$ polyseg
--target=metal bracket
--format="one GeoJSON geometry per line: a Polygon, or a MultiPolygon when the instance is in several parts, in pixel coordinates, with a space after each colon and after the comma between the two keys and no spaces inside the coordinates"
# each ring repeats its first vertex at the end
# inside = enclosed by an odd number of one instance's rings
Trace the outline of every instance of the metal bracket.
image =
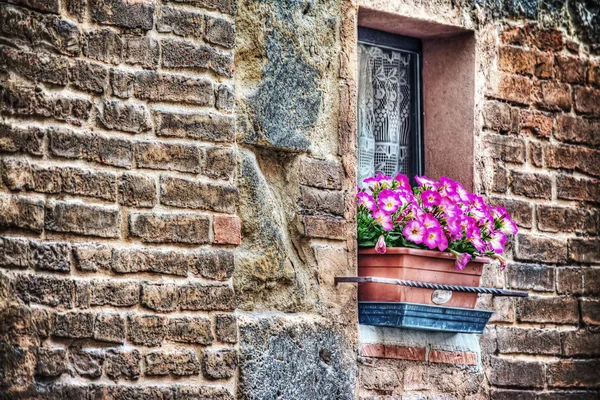
{"type": "Polygon", "coordinates": [[[476,293],[489,294],[499,296],[528,297],[529,293],[525,292],[491,288],[464,286],[459,286],[417,281],[394,279],[373,277],[369,276],[362,276],[360,277],[335,277],[335,283],[376,283],[396,285],[437,290],[446,290],[456,292],[476,293]]]}

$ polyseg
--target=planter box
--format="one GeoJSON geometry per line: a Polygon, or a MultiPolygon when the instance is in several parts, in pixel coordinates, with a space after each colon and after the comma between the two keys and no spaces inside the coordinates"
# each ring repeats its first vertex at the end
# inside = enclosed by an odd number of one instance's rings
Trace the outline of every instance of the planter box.
{"type": "Polygon", "coordinates": [[[421,304],[403,303],[359,302],[359,324],[370,325],[434,331],[465,333],[482,333],[493,312],[485,310],[477,310],[426,305],[421,304]]]}
{"type": "MultiPolygon", "coordinates": [[[[490,258],[480,257],[475,258],[460,272],[454,269],[455,256],[450,253],[408,248],[388,248],[385,254],[378,254],[374,248],[361,248],[358,252],[358,275],[384,278],[410,280],[453,285],[470,286],[479,286],[484,264],[490,262],[490,258]]],[[[376,283],[360,283],[358,287],[358,295],[359,301],[374,302],[403,302],[434,305],[444,305],[445,307],[474,308],[477,300],[477,293],[468,293],[452,292],[450,299],[442,303],[436,303],[431,299],[435,290],[376,283]]]]}

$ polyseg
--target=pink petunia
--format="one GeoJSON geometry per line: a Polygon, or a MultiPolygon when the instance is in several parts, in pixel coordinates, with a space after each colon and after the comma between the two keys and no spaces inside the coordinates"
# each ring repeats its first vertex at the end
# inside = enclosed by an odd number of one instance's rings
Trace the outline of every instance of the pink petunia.
{"type": "Polygon", "coordinates": [[[397,193],[391,190],[386,188],[378,194],[378,202],[379,208],[390,214],[395,213],[398,209],[402,203],[399,198],[397,193]]]}
{"type": "Polygon", "coordinates": [[[413,220],[407,224],[403,231],[404,236],[409,240],[417,244],[419,244],[423,242],[424,237],[426,229],[419,221],[413,220]]]}
{"type": "Polygon", "coordinates": [[[514,221],[512,221],[507,215],[502,219],[500,220],[500,224],[498,230],[506,234],[510,234],[514,235],[518,233],[518,229],[514,221]]]}
{"type": "Polygon", "coordinates": [[[440,245],[441,237],[443,236],[443,232],[441,229],[437,228],[432,228],[426,230],[423,240],[423,242],[429,249],[433,249],[439,246],[440,245]]]}
{"type": "Polygon", "coordinates": [[[419,183],[419,185],[433,189],[437,189],[438,183],[433,180],[425,176],[415,176],[415,180],[419,183]]]}
{"type": "Polygon", "coordinates": [[[439,228],[440,224],[438,220],[430,213],[426,213],[419,218],[426,229],[439,228]]]}
{"type": "Polygon", "coordinates": [[[438,250],[442,251],[442,252],[446,250],[448,247],[448,240],[446,236],[442,230],[442,234],[438,242],[438,250]]]}
{"type": "Polygon", "coordinates": [[[373,196],[368,193],[365,192],[361,192],[357,194],[357,197],[359,201],[359,205],[362,205],[372,212],[376,210],[377,206],[374,199],[373,200],[373,196]]]}
{"type": "Polygon", "coordinates": [[[441,200],[441,197],[439,193],[435,191],[431,190],[427,190],[421,193],[421,199],[424,207],[436,206],[440,204],[441,200]]]}
{"type": "Polygon", "coordinates": [[[380,236],[375,246],[375,249],[377,253],[381,254],[385,254],[386,252],[386,245],[384,235],[380,235],[380,236]]]}
{"type": "Polygon", "coordinates": [[[491,257],[496,259],[500,261],[501,266],[501,270],[503,270],[506,268],[507,264],[507,259],[502,256],[498,254],[493,254],[491,257]]]}
{"type": "Polygon", "coordinates": [[[506,237],[502,232],[498,231],[496,231],[491,235],[489,241],[488,239],[488,243],[491,249],[497,254],[502,254],[506,241],[506,237]]]}
{"type": "Polygon", "coordinates": [[[411,188],[409,180],[407,176],[403,174],[397,174],[394,181],[398,182],[398,188],[400,188],[406,190],[411,190],[411,188]]]}
{"type": "Polygon", "coordinates": [[[440,182],[438,190],[442,196],[452,196],[456,194],[456,182],[444,176],[440,177],[440,182]]]}
{"type": "Polygon", "coordinates": [[[462,233],[462,229],[463,229],[460,223],[460,218],[454,217],[449,217],[446,222],[447,227],[450,234],[453,235],[459,235],[462,233]]]}
{"type": "Polygon", "coordinates": [[[392,220],[391,215],[382,210],[378,210],[372,213],[372,215],[375,220],[381,225],[384,230],[389,231],[393,229],[394,225],[392,220]]]}
{"type": "Polygon", "coordinates": [[[463,253],[453,252],[453,253],[456,257],[456,261],[453,267],[457,270],[463,270],[470,261],[471,259],[471,255],[467,253],[463,253]]]}

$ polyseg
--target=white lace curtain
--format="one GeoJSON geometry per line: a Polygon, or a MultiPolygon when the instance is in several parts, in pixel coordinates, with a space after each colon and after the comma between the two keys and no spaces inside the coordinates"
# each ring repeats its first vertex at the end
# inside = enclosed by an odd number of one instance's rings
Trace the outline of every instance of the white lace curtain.
{"type": "Polygon", "coordinates": [[[374,46],[359,44],[358,52],[359,60],[358,119],[359,149],[359,163],[358,178],[361,185],[364,178],[375,175],[379,172],[392,176],[400,172],[409,175],[410,155],[410,94],[409,71],[412,54],[384,49],[374,46]]]}

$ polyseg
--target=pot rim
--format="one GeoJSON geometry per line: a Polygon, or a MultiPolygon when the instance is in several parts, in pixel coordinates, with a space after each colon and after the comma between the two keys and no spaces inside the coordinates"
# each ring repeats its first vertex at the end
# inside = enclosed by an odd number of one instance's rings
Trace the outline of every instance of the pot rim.
{"type": "MultiPolygon", "coordinates": [[[[358,247],[358,254],[378,255],[383,256],[389,254],[391,255],[406,254],[425,257],[444,259],[457,259],[451,252],[443,252],[431,250],[418,249],[403,247],[387,247],[386,252],[387,253],[381,254],[376,251],[374,247],[358,247]]],[[[470,262],[474,262],[488,264],[493,261],[488,257],[483,257],[479,256],[471,259],[470,262]]]]}

